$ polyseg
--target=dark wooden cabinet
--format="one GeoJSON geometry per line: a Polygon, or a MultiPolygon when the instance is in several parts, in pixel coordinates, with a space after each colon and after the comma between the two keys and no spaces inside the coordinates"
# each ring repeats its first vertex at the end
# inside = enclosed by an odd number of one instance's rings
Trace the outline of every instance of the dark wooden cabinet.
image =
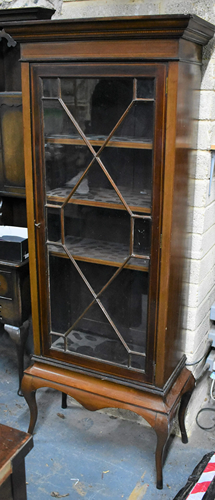
{"type": "MultiPolygon", "coordinates": [[[[49,9],[36,8],[12,9],[0,10],[0,225],[7,226],[27,227],[25,192],[24,151],[23,136],[22,99],[21,84],[20,43],[21,39],[17,40],[10,35],[11,23],[18,25],[23,20],[50,18],[54,11],[49,9]]],[[[12,248],[13,244],[13,236],[5,249],[2,253],[2,247],[6,242],[1,240],[0,281],[0,321],[16,345],[18,360],[19,382],[18,394],[20,394],[22,377],[25,345],[29,330],[29,323],[31,311],[30,300],[29,266],[28,259],[24,260],[19,252],[15,255],[12,248]]],[[[22,37],[26,34],[24,29],[22,37]]]]}
{"type": "Polygon", "coordinates": [[[32,367],[25,372],[22,388],[31,411],[30,433],[34,429],[37,412],[34,392],[41,386],[53,387],[74,397],[90,410],[106,407],[127,408],[143,416],[155,429],[158,439],[156,454],[157,486],[162,488],[162,454],[171,428],[171,424],[180,402],[179,420],[183,442],[187,441],[184,420],[185,409],[194,386],[193,375],[186,369],[181,328],[182,289],[187,239],[189,173],[192,149],[196,147],[195,117],[198,111],[198,91],[200,87],[202,45],[206,44],[214,32],[213,26],[195,16],[170,16],[24,23],[17,27],[11,27],[11,34],[19,39],[26,30],[21,44],[24,139],[32,301],[35,350],[32,367]]]}
{"type": "Polygon", "coordinates": [[[81,65],[57,64],[53,66],[51,78],[49,64],[32,67],[35,90],[34,127],[38,137],[38,149],[43,155],[42,162],[36,162],[36,189],[42,202],[35,217],[40,226],[37,230],[41,239],[39,253],[47,248],[45,259],[39,259],[37,264],[49,269],[49,273],[39,272],[44,305],[50,303],[50,314],[47,322],[47,309],[42,320],[43,329],[42,336],[44,355],[77,365],[83,364],[87,369],[138,383],[148,381],[153,382],[154,373],[153,354],[155,338],[154,334],[156,319],[153,302],[148,298],[153,296],[156,304],[158,297],[157,277],[160,254],[162,159],[163,135],[163,114],[165,95],[166,71],[165,65],[135,64],[120,65],[99,63],[99,67],[86,63],[81,65]],[[37,133],[41,123],[43,123],[43,133],[37,133]],[[41,183],[41,173],[46,184],[41,183]]]}
{"type": "MultiPolygon", "coordinates": [[[[8,225],[27,226],[26,214],[25,191],[24,157],[23,142],[22,109],[21,78],[20,51],[20,45],[12,38],[7,39],[9,34],[2,25],[2,20],[5,11],[0,11],[0,27],[3,34],[0,44],[0,111],[0,186],[1,208],[1,224],[8,225]]],[[[12,16],[8,13],[8,20],[12,16]]]]}
{"type": "Polygon", "coordinates": [[[30,307],[30,295],[29,272],[28,258],[27,261],[21,262],[0,261],[0,323],[7,324],[14,326],[19,327],[29,318],[31,310],[30,307]]]}
{"type": "Polygon", "coordinates": [[[1,192],[17,196],[21,196],[25,195],[24,157],[23,140],[22,111],[22,97],[21,92],[2,92],[0,95],[0,113],[1,135],[1,145],[0,168],[0,176],[1,192]]]}
{"type": "Polygon", "coordinates": [[[20,50],[20,43],[21,39],[18,40],[10,34],[10,24],[14,23],[17,25],[25,20],[49,19],[55,10],[35,7],[36,8],[12,9],[0,9],[0,33],[1,37],[0,42],[0,195],[2,204],[1,211],[1,224],[12,225],[26,227],[27,223],[26,216],[25,189],[24,153],[23,146],[23,129],[22,106],[21,77],[20,50]]]}

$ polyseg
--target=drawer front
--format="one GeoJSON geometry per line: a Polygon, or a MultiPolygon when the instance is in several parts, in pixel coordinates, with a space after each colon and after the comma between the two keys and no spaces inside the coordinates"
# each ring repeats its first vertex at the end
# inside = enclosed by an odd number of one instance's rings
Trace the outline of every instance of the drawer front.
{"type": "Polygon", "coordinates": [[[0,323],[7,324],[9,324],[13,326],[20,326],[22,322],[21,314],[21,310],[16,300],[6,299],[4,299],[0,297],[0,323]]]}
{"type": "Polygon", "coordinates": [[[11,272],[9,271],[5,271],[1,269],[0,270],[0,297],[14,298],[13,297],[13,277],[11,272]]]}

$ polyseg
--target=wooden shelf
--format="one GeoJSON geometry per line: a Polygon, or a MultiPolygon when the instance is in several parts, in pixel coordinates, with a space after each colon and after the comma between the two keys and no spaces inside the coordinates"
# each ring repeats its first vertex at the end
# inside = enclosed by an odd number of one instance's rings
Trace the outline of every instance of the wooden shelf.
{"type": "MultiPolygon", "coordinates": [[[[116,267],[120,267],[127,258],[129,254],[129,250],[126,245],[104,241],[100,241],[86,238],[84,239],[73,237],[69,237],[66,242],[67,248],[74,258],[75,260],[97,264],[116,267]]],[[[147,272],[149,271],[149,260],[140,258],[132,257],[124,268],[147,272]]],[[[58,242],[55,244],[51,242],[47,245],[52,255],[68,258],[68,256],[58,242]]]]}
{"type": "MultiPolygon", "coordinates": [[[[129,367],[129,355],[125,348],[117,337],[115,339],[93,333],[86,333],[80,330],[72,330],[66,338],[55,333],[50,332],[50,337],[52,337],[51,348],[62,351],[77,354],[80,356],[88,356],[105,360],[105,361],[124,365],[129,367]],[[66,339],[66,345],[64,344],[66,339]]],[[[140,346],[140,345],[131,344],[127,343],[128,347],[131,351],[133,358],[132,368],[142,370],[145,363],[145,358],[146,354],[145,349],[145,345],[140,346]],[[142,365],[137,362],[142,360],[142,365]]],[[[142,330],[142,337],[145,339],[147,333],[142,330]]]]}
{"type": "MultiPolygon", "coordinates": [[[[109,142],[107,143],[105,147],[115,147],[122,148],[139,149],[143,149],[152,150],[153,146],[152,141],[145,139],[142,140],[128,139],[116,137],[115,138],[111,138],[109,142]]],[[[78,145],[87,146],[83,139],[77,137],[65,136],[50,136],[45,138],[46,143],[56,144],[71,145],[78,145]]],[[[92,146],[102,146],[107,137],[94,138],[86,136],[88,140],[92,146]]]]}
{"type": "MultiPolygon", "coordinates": [[[[110,208],[120,210],[127,210],[114,190],[101,188],[91,189],[90,187],[89,194],[81,195],[76,191],[69,201],[69,203],[77,204],[78,205],[95,206],[103,208],[110,208]]],[[[120,192],[130,209],[133,211],[150,214],[151,212],[151,191],[147,190],[141,191],[133,190],[123,187],[119,187],[120,192]]],[[[47,191],[47,207],[53,203],[63,204],[73,188],[71,187],[63,187],[47,191]]]]}

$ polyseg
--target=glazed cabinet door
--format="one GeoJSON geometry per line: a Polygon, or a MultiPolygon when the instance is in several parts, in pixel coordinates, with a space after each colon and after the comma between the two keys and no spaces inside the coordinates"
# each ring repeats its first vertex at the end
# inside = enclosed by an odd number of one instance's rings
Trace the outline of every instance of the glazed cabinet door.
{"type": "Polygon", "coordinates": [[[37,228],[37,255],[42,355],[69,363],[74,366],[111,377],[120,377],[138,383],[145,381],[153,383],[153,369],[156,334],[158,299],[161,221],[166,68],[164,64],[52,64],[31,64],[34,153],[35,217],[37,228]]]}

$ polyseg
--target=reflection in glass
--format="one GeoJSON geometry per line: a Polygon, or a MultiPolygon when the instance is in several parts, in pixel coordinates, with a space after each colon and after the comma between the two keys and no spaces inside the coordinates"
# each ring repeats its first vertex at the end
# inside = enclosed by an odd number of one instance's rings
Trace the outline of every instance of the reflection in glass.
{"type": "Polygon", "coordinates": [[[50,100],[43,100],[44,131],[45,138],[49,137],[76,137],[81,139],[80,135],[67,114],[60,103],[56,100],[50,100]]]}
{"type": "MultiPolygon", "coordinates": [[[[61,104],[51,98],[61,97],[66,106],[77,122],[87,137],[104,137],[108,136],[133,100],[133,90],[134,80],[131,78],[105,78],[97,79],[63,78],[61,79],[43,79],[43,86],[44,98],[50,97],[45,101],[45,109],[53,109],[49,113],[54,119],[58,116],[62,122],[62,115],[55,110],[60,110],[61,104]]],[[[56,128],[52,126],[52,134],[77,135],[75,129],[68,131],[66,126],[59,133],[59,127],[56,122],[56,128]]],[[[49,128],[47,124],[46,128],[46,135],[49,134],[49,128]]],[[[129,121],[134,122],[133,114],[129,121]]],[[[66,113],[62,107],[62,113],[66,113]]],[[[123,137],[122,133],[118,136],[123,137]]]]}
{"type": "MultiPolygon", "coordinates": [[[[46,180],[46,192],[58,190],[51,195],[67,197],[69,193],[69,189],[74,187],[94,157],[98,156],[94,161],[98,166],[92,165],[87,175],[75,191],[75,195],[97,201],[98,193],[94,191],[100,189],[99,197],[106,194],[100,190],[110,190],[114,203],[119,203],[119,199],[99,164],[99,158],[120,190],[128,205],[150,207],[150,196],[152,177],[152,150],[154,102],[137,101],[132,103],[135,85],[135,80],[131,78],[113,78],[93,79],[63,78],[61,79],[44,79],[44,95],[50,99],[43,98],[45,145],[46,180]],[[121,118],[120,124],[100,155],[99,150],[107,137],[121,118]],[[65,106],[65,110],[57,99],[52,99],[59,91],[65,106]],[[133,148],[124,147],[128,141],[136,142],[137,146],[133,143],[133,148]],[[79,125],[86,138],[86,143],[78,130],[79,125]],[[131,104],[129,111],[122,116],[131,104]],[[73,116],[77,123],[72,122],[73,116]],[[138,149],[145,144],[144,149],[138,149]],[[89,139],[91,146],[87,145],[89,139]],[[62,188],[63,192],[58,191],[62,188]]],[[[154,79],[137,79],[137,95],[153,94],[154,79]]]]}
{"type": "Polygon", "coordinates": [[[142,98],[146,99],[147,98],[149,99],[154,98],[154,88],[155,80],[152,78],[145,78],[143,79],[137,79],[137,98],[142,98]]]}
{"type": "Polygon", "coordinates": [[[47,233],[48,241],[53,242],[60,242],[61,240],[61,224],[60,213],[60,209],[54,208],[48,208],[47,211],[47,233]]]}
{"type": "MultiPolygon", "coordinates": [[[[134,79],[130,78],[111,78],[93,79],[64,78],[60,79],[43,79],[43,85],[44,99],[45,135],[59,135],[57,134],[76,136],[77,132],[75,128],[68,127],[69,119],[66,112],[56,98],[60,97],[86,136],[93,138],[104,137],[108,136],[131,104],[133,100],[134,86],[134,79]]],[[[137,139],[152,139],[153,102],[146,102],[136,101],[131,108],[114,135],[122,139],[130,138],[137,139]]],[[[137,79],[137,98],[152,98],[154,93],[154,79],[137,79]]]]}
{"type": "Polygon", "coordinates": [[[90,132],[91,114],[91,102],[93,93],[99,80],[98,79],[72,78],[61,78],[61,95],[62,99],[78,123],[84,133],[87,134],[90,132]]]}
{"type": "Polygon", "coordinates": [[[50,282],[51,323],[51,328],[53,332],[60,333],[65,333],[68,329],[79,317],[82,312],[92,301],[92,295],[83,281],[78,272],[68,259],[64,258],[60,258],[50,254],[49,258],[50,282]]]}
{"type": "Polygon", "coordinates": [[[65,218],[64,222],[65,232],[65,243],[72,255],[99,260],[106,261],[123,262],[129,255],[130,231],[130,219],[129,214],[125,211],[115,211],[106,209],[69,204],[65,208],[65,218]]]}
{"type": "Polygon", "coordinates": [[[67,353],[69,352],[75,354],[96,358],[99,360],[107,361],[111,363],[116,363],[123,366],[128,366],[128,358],[127,351],[121,342],[117,338],[113,339],[107,337],[105,338],[100,335],[90,334],[85,331],[73,330],[67,337],[66,339],[52,335],[52,348],[61,351],[65,349],[67,353]]]}
{"type": "MultiPolygon", "coordinates": [[[[93,159],[93,155],[86,146],[78,145],[71,145],[69,146],[56,143],[47,143],[45,147],[46,184],[46,191],[49,196],[53,196],[65,198],[68,196],[72,189],[77,183],[83,173],[93,159]]],[[[85,180],[79,186],[75,193],[79,195],[86,195],[90,192],[85,178],[85,180]]]]}
{"type": "Polygon", "coordinates": [[[134,254],[139,255],[148,255],[150,250],[150,244],[151,236],[150,238],[151,221],[147,219],[138,218],[134,218],[134,246],[133,248],[134,254]]]}
{"type": "Polygon", "coordinates": [[[108,136],[133,99],[133,79],[125,78],[109,78],[107,79],[100,79],[94,90],[92,97],[91,122],[91,134],[108,136]]]}
{"type": "MultiPolygon", "coordinates": [[[[112,148],[106,147],[99,156],[104,166],[119,190],[127,204],[131,206],[137,206],[151,208],[152,159],[152,151],[143,149],[112,148]]],[[[47,196],[55,198],[66,198],[77,183],[84,172],[93,159],[93,155],[85,145],[67,145],[47,143],[45,149],[46,171],[46,184],[47,196]]],[[[97,159],[95,159],[85,177],[73,194],[73,199],[83,199],[91,201],[112,203],[122,205],[121,201],[110,181],[102,169],[97,159]]],[[[95,146],[95,152],[100,148],[95,146]]]]}
{"type": "MultiPolygon", "coordinates": [[[[100,157],[108,172],[119,189],[128,205],[150,207],[151,205],[152,168],[152,151],[143,149],[111,148],[106,147],[101,154],[100,157]]],[[[104,178],[100,175],[94,175],[92,170],[90,185],[109,188],[106,180],[106,186],[104,186],[104,178]]]]}
{"type": "Polygon", "coordinates": [[[111,141],[116,140],[139,141],[152,141],[153,135],[153,112],[154,102],[148,102],[136,101],[132,106],[125,117],[122,122],[116,130],[111,140],[111,141]]]}
{"type": "Polygon", "coordinates": [[[148,274],[126,269],[123,269],[117,277],[104,292],[101,297],[101,301],[123,337],[130,349],[139,352],[144,352],[145,350],[147,319],[147,304],[148,282],[148,274]]]}
{"type": "Polygon", "coordinates": [[[153,78],[64,78],[43,79],[43,107],[45,146],[46,206],[49,272],[51,347],[67,353],[94,358],[136,370],[145,371],[145,360],[148,302],[148,275],[151,233],[151,221],[145,218],[151,211],[151,191],[152,179],[154,100],[155,84],[153,78]],[[133,207],[138,207],[135,215],[133,207]]]}
{"type": "MultiPolygon", "coordinates": [[[[126,211],[115,211],[104,209],[89,208],[71,204],[65,207],[64,211],[65,217],[64,221],[65,239],[66,247],[70,253],[77,261],[86,260],[105,262],[106,265],[114,265],[117,267],[124,263],[129,256],[130,252],[130,217],[126,211]]],[[[127,261],[126,266],[141,271],[147,271],[149,266],[149,260],[137,258],[138,256],[150,256],[150,221],[142,219],[135,219],[134,230],[134,239],[133,252],[137,257],[132,257],[127,261]]],[[[52,208],[47,208],[47,225],[48,229],[47,234],[51,249],[53,254],[60,253],[66,256],[62,246],[61,229],[60,208],[52,208]]]]}
{"type": "Polygon", "coordinates": [[[143,356],[137,355],[135,354],[131,354],[131,367],[138,370],[145,370],[145,357],[143,356]]]}
{"type": "Polygon", "coordinates": [[[64,169],[59,166],[65,163],[65,155],[63,146],[60,144],[49,144],[49,143],[45,145],[45,158],[46,176],[45,180],[46,184],[46,192],[57,188],[57,186],[64,186],[66,179],[66,173],[64,169]]]}
{"type": "Polygon", "coordinates": [[[50,97],[55,98],[59,97],[59,90],[60,86],[59,79],[57,78],[43,78],[43,96],[45,97],[52,98],[50,97]]]}
{"type": "MultiPolygon", "coordinates": [[[[104,360],[122,365],[128,365],[128,356],[127,351],[114,329],[115,328],[111,325],[98,304],[93,304],[93,305],[77,325],[80,341],[76,351],[80,354],[86,354],[99,359],[104,360]]],[[[73,331],[68,337],[70,342],[73,331]]],[[[70,345],[70,351],[72,346],[70,345]]]]}
{"type": "MultiPolygon", "coordinates": [[[[146,337],[148,276],[135,271],[123,270],[98,298],[105,309],[106,315],[97,303],[93,304],[67,335],[67,349],[72,352],[128,366],[129,360],[127,350],[143,353],[145,352],[146,337]]],[[[93,298],[86,285],[70,262],[66,259],[50,256],[50,283],[52,331],[56,334],[66,332],[91,303],[93,298]]],[[[115,273],[115,269],[108,266],[96,265],[79,262],[80,267],[93,289],[98,293],[115,273]]],[[[64,350],[64,339],[52,336],[53,342],[52,347],[64,350]]],[[[132,355],[132,364],[136,363],[135,368],[144,369],[142,356],[132,355]]]]}

